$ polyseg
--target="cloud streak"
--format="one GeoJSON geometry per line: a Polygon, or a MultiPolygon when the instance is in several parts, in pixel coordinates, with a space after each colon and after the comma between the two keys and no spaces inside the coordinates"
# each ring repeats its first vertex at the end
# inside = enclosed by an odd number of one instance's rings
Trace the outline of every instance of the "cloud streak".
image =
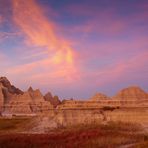
{"type": "Polygon", "coordinates": [[[73,49],[71,47],[69,42],[63,38],[60,38],[56,33],[56,28],[52,21],[48,20],[44,15],[42,10],[34,0],[24,1],[17,0],[13,0],[13,9],[14,19],[15,23],[19,26],[22,31],[26,36],[26,39],[27,43],[35,46],[39,46],[43,48],[44,46],[49,51],[49,55],[52,54],[52,56],[51,61],[56,64],[57,62],[57,64],[65,62],[67,64],[71,64],[73,63],[74,53],[73,49]]]}
{"type": "Polygon", "coordinates": [[[63,37],[59,36],[57,32],[57,27],[54,22],[45,16],[43,12],[43,8],[39,6],[37,2],[35,0],[23,1],[17,0],[13,0],[13,18],[14,22],[19,28],[25,38],[25,42],[26,46],[34,47],[30,50],[33,50],[32,54],[25,56],[22,57],[22,60],[29,60],[37,58],[42,56],[44,58],[38,59],[40,60],[36,59],[35,61],[30,61],[29,63],[21,64],[14,66],[9,69],[9,75],[13,76],[22,74],[22,77],[27,77],[28,82],[29,81],[34,82],[38,81],[39,78],[42,79],[42,82],[48,83],[52,82],[53,83],[52,79],[60,83],[60,81],[66,83],[71,81],[75,81],[72,79],[72,75],[77,73],[78,75],[78,68],[76,68],[75,63],[75,57],[76,53],[72,47],[70,41],[69,41],[63,37]],[[40,48],[40,52],[38,52],[37,48],[40,48]]]}

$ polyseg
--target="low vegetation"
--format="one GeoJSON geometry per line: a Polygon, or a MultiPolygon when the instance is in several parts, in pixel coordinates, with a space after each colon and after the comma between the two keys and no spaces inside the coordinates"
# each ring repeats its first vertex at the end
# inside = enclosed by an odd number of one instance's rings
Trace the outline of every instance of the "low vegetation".
{"type": "Polygon", "coordinates": [[[0,133],[10,132],[19,131],[23,130],[23,128],[26,128],[28,124],[31,120],[31,118],[25,118],[27,117],[21,118],[16,118],[18,117],[10,119],[6,118],[0,118],[0,133]]]}
{"type": "MultiPolygon", "coordinates": [[[[148,146],[148,135],[142,132],[142,127],[141,129],[140,125],[136,125],[131,123],[124,123],[120,122],[116,123],[115,122],[111,122],[107,124],[105,124],[81,125],[65,127],[61,127],[60,129],[55,129],[45,134],[24,134],[15,132],[11,133],[6,133],[4,132],[0,134],[0,148],[17,148],[15,147],[24,148],[77,148],[82,147],[89,148],[120,148],[120,146],[122,146],[130,144],[134,144],[135,147],[140,148],[147,148],[148,146]]],[[[8,119],[4,121],[3,122],[1,118],[0,123],[0,130],[6,131],[11,129],[16,128],[25,124],[30,120],[28,119],[11,119],[13,120],[8,119]],[[5,125],[3,124],[6,123],[5,125]]]]}

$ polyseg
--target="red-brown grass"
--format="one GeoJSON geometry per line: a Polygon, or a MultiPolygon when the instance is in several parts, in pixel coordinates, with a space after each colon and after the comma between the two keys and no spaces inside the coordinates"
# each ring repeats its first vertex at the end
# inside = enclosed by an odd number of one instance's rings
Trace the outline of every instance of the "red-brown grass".
{"type": "Polygon", "coordinates": [[[140,133],[141,129],[137,126],[129,123],[113,123],[113,122],[106,125],[101,125],[103,124],[97,125],[79,125],[71,127],[69,127],[61,129],[56,129],[46,134],[30,134],[10,133],[12,134],[6,133],[0,134],[0,148],[76,148],[83,147],[87,148],[91,147],[98,148],[115,148],[124,145],[132,143],[139,143],[142,147],[144,144],[144,146],[148,144],[147,142],[148,140],[148,135],[140,133]]]}

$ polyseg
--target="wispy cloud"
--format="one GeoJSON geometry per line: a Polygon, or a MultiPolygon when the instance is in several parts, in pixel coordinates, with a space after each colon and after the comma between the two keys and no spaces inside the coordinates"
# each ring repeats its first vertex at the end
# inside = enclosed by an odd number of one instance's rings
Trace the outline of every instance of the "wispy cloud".
{"type": "Polygon", "coordinates": [[[71,46],[71,45],[70,41],[58,35],[56,29],[57,27],[55,23],[44,15],[43,10],[43,8],[38,5],[37,1],[33,0],[26,1],[14,0],[13,1],[13,18],[14,22],[16,25],[20,30],[25,39],[26,48],[27,50],[27,45],[31,51],[27,52],[22,50],[23,53],[30,53],[22,55],[21,60],[26,60],[28,62],[22,64],[17,65],[13,66],[8,70],[10,75],[15,77],[15,75],[20,75],[23,77],[30,75],[26,79],[26,81],[31,79],[31,81],[38,81],[39,77],[44,82],[50,83],[49,80],[51,81],[56,78],[56,82],[62,80],[64,84],[65,83],[70,81],[74,81],[74,79],[70,78],[73,74],[77,72],[78,74],[78,70],[75,64],[75,57],[76,53],[75,51],[71,46]],[[43,57],[39,60],[38,57],[43,57]],[[36,61],[31,59],[35,59],[36,57],[36,61]],[[32,60],[33,61],[29,61],[29,63],[28,60],[32,60]]]}
{"type": "Polygon", "coordinates": [[[70,44],[67,40],[63,38],[59,38],[57,34],[56,33],[56,28],[53,22],[45,17],[42,10],[34,0],[25,1],[13,0],[14,19],[15,23],[19,26],[22,31],[26,36],[26,40],[27,42],[36,46],[47,47],[49,54],[53,54],[53,58],[50,60],[53,60],[54,63],[62,63],[63,61],[67,63],[68,64],[72,64],[73,62],[74,51],[73,50],[70,45],[70,44]]]}

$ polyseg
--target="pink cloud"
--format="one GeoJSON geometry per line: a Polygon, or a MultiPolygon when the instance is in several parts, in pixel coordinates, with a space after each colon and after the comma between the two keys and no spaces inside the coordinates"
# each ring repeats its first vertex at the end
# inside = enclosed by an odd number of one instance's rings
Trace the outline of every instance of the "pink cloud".
{"type": "Polygon", "coordinates": [[[18,79],[14,81],[20,81],[19,83],[24,83],[22,78],[26,77],[25,78],[25,82],[29,84],[31,82],[33,83],[31,84],[41,85],[40,88],[43,84],[44,85],[50,84],[55,86],[56,84],[63,85],[61,84],[65,85],[71,83],[75,83],[77,78],[78,80],[79,78],[79,73],[78,69],[79,68],[75,69],[69,65],[58,65],[58,69],[57,66],[57,64],[53,64],[52,61],[51,59],[51,61],[47,58],[45,59],[44,59],[33,62],[27,64],[23,64],[16,66],[10,67],[12,68],[7,69],[7,71],[10,77],[14,77],[19,76],[19,80],[18,79]]]}
{"type": "Polygon", "coordinates": [[[32,51],[30,52],[26,52],[24,47],[19,49],[15,49],[22,53],[21,60],[21,61],[25,62],[25,64],[21,64],[21,62],[18,64],[13,65],[11,68],[7,69],[8,74],[12,77],[20,76],[21,78],[27,76],[26,81],[37,81],[37,78],[41,78],[43,82],[44,82],[48,81],[44,78],[48,78],[50,80],[57,78],[57,81],[62,79],[63,77],[63,81],[67,82],[74,81],[71,77],[73,72],[76,76],[76,72],[78,75],[78,70],[75,64],[75,60],[76,54],[74,50],[71,45],[70,41],[66,39],[63,37],[57,35],[56,31],[56,27],[55,23],[46,17],[43,12],[43,8],[39,7],[38,3],[37,2],[33,0],[27,1],[22,2],[21,4],[19,0],[13,0],[13,18],[16,25],[16,26],[20,28],[21,36],[22,34],[24,38],[25,37],[27,45],[25,45],[27,50],[27,46],[32,51]],[[42,58],[33,60],[32,59],[37,57],[41,57],[42,55],[42,58]],[[23,56],[23,53],[27,53],[25,54],[23,56]],[[40,48],[40,52],[38,52],[39,50],[40,48]],[[30,48],[33,47],[33,49],[30,48]]]}
{"type": "Polygon", "coordinates": [[[135,56],[132,58],[128,60],[125,60],[121,61],[118,63],[113,64],[110,66],[101,70],[96,71],[92,73],[92,77],[97,78],[99,78],[95,80],[97,86],[102,86],[106,85],[110,83],[114,83],[114,84],[119,82],[121,83],[125,81],[129,81],[131,78],[132,80],[134,79],[136,80],[137,78],[146,79],[146,77],[148,73],[148,70],[143,76],[143,78],[139,77],[140,72],[142,72],[146,70],[147,66],[147,62],[148,52],[145,52],[139,55],[135,56]]]}
{"type": "Polygon", "coordinates": [[[41,7],[39,6],[37,2],[33,0],[21,2],[18,0],[13,0],[13,18],[15,23],[20,29],[23,34],[24,32],[24,35],[28,44],[33,45],[39,47],[47,47],[43,49],[46,50],[48,50],[49,54],[52,53],[53,55],[53,62],[58,63],[60,63],[64,61],[65,63],[70,64],[73,62],[73,58],[74,52],[68,41],[64,38],[59,38],[59,37],[56,33],[55,24],[45,16],[43,12],[41,7]]]}

